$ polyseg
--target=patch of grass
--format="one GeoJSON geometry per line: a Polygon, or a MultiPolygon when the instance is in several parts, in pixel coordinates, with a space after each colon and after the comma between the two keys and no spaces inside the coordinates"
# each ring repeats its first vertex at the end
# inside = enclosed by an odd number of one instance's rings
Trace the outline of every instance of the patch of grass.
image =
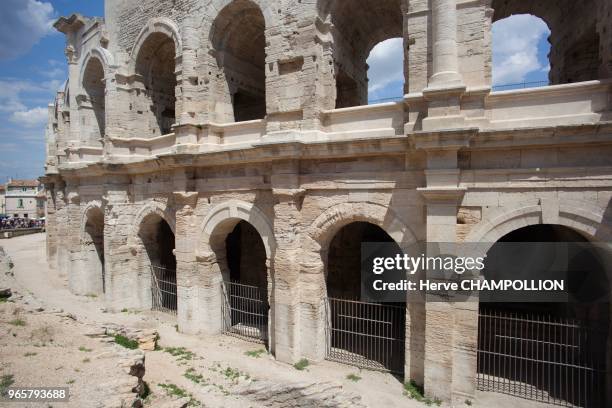
{"type": "Polygon", "coordinates": [[[5,297],[0,297],[0,303],[7,303],[9,300],[9,298],[5,297]]]}
{"type": "Polygon", "coordinates": [[[22,327],[26,325],[26,324],[25,320],[17,318],[10,321],[8,323],[14,326],[18,326],[22,327]]]}
{"type": "Polygon", "coordinates": [[[165,390],[168,395],[175,396],[179,398],[183,398],[188,397],[189,399],[188,406],[195,406],[200,405],[199,401],[195,399],[192,395],[185,390],[171,383],[167,384],[158,383],[159,387],[165,390]]]}
{"type": "Polygon", "coordinates": [[[137,349],[138,347],[138,342],[135,340],[131,340],[124,336],[117,333],[114,337],[115,343],[116,343],[126,348],[131,349],[137,349]]]}
{"type": "Polygon", "coordinates": [[[81,361],[84,363],[89,363],[91,360],[88,358],[86,358],[81,361]]]}
{"type": "Polygon", "coordinates": [[[428,406],[434,405],[440,406],[442,402],[440,399],[436,398],[432,399],[424,395],[424,390],[422,386],[418,384],[413,380],[409,380],[411,381],[404,383],[404,394],[410,398],[423,403],[428,406]]]}
{"type": "Polygon", "coordinates": [[[244,354],[247,356],[255,358],[260,358],[262,354],[266,353],[266,350],[264,349],[257,349],[259,350],[246,351],[244,354]]]}
{"type": "Polygon", "coordinates": [[[178,361],[181,361],[192,360],[195,356],[196,355],[192,352],[183,347],[168,347],[164,348],[165,353],[166,352],[177,358],[178,361]]]}
{"type": "Polygon", "coordinates": [[[80,346],[78,350],[82,352],[90,352],[93,350],[91,349],[87,348],[83,346],[80,346]]]}
{"type": "Polygon", "coordinates": [[[35,352],[26,352],[24,355],[24,357],[28,357],[35,356],[38,354],[35,352]]]}
{"type": "Polygon", "coordinates": [[[309,360],[304,358],[302,358],[302,359],[293,365],[295,369],[302,371],[303,370],[307,367],[309,366],[309,360]]]}
{"type": "Polygon", "coordinates": [[[195,370],[194,368],[190,368],[182,375],[186,378],[195,383],[200,384],[206,383],[206,382],[202,374],[198,374],[195,370]]]}
{"type": "Polygon", "coordinates": [[[353,373],[346,375],[346,377],[347,379],[354,382],[357,382],[363,378],[353,373]]]}
{"type": "Polygon", "coordinates": [[[76,383],[75,382],[75,380],[73,379],[69,380],[65,383],[69,385],[76,383]]]}
{"type": "Polygon", "coordinates": [[[179,331],[178,326],[178,324],[175,324],[174,327],[176,332],[178,332],[179,331]]]}
{"type": "Polygon", "coordinates": [[[127,313],[128,311],[128,309],[126,308],[124,308],[122,309],[121,310],[122,313],[127,313]]]}
{"type": "Polygon", "coordinates": [[[89,293],[85,295],[86,297],[91,298],[96,298],[99,296],[93,293],[89,293]]]}
{"type": "Polygon", "coordinates": [[[231,367],[227,367],[222,373],[226,378],[230,380],[234,380],[238,379],[241,375],[240,371],[231,367]]]}
{"type": "Polygon", "coordinates": [[[11,374],[6,374],[8,375],[3,375],[0,379],[0,395],[5,395],[7,388],[14,384],[14,376],[11,374]]]}

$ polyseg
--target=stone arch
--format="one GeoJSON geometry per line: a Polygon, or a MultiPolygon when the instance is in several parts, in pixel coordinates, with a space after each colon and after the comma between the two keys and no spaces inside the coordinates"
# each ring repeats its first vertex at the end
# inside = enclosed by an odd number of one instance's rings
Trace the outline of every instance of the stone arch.
{"type": "Polygon", "coordinates": [[[176,235],[176,221],[175,216],[170,207],[161,203],[156,201],[153,201],[148,203],[139,210],[134,219],[132,226],[131,232],[128,238],[130,244],[134,244],[139,232],[140,226],[146,218],[152,215],[157,215],[165,221],[170,227],[173,233],[176,235]]]}
{"type": "Polygon", "coordinates": [[[402,219],[389,207],[373,203],[342,203],[330,207],[317,217],[307,230],[307,236],[319,247],[314,250],[325,250],[337,232],[343,227],[353,222],[359,221],[371,223],[380,227],[403,248],[404,248],[416,242],[416,237],[412,231],[402,219]]]}
{"type": "Polygon", "coordinates": [[[176,110],[180,110],[181,100],[180,96],[181,88],[179,75],[182,71],[182,40],[177,26],[170,20],[166,18],[155,18],[150,20],[140,33],[131,54],[128,71],[130,75],[132,102],[130,106],[137,127],[144,127],[138,131],[149,137],[154,137],[170,133],[177,118],[176,110]]]}
{"type": "Polygon", "coordinates": [[[493,0],[489,3],[494,11],[491,15],[491,23],[518,14],[530,14],[543,20],[548,26],[551,32],[549,39],[551,46],[549,57],[551,68],[549,75],[550,84],[558,84],[598,79],[600,35],[597,30],[597,16],[591,9],[583,7],[580,3],[569,0],[561,0],[553,2],[542,2],[522,0],[493,0]],[[580,25],[567,23],[572,20],[580,21],[580,25]]]}
{"type": "Polygon", "coordinates": [[[80,70],[79,79],[79,84],[83,84],[83,79],[86,68],[91,59],[95,58],[100,62],[103,68],[105,75],[109,75],[114,67],[115,69],[115,63],[113,55],[107,50],[103,48],[99,47],[95,47],[87,52],[82,59],[80,70]]]}
{"type": "Polygon", "coordinates": [[[109,69],[100,51],[90,51],[85,57],[81,66],[79,85],[81,92],[77,99],[78,101],[81,130],[84,139],[89,142],[95,144],[99,143],[105,134],[106,112],[106,79],[109,69]]]}
{"type": "Polygon", "coordinates": [[[143,46],[148,38],[156,33],[163,34],[172,39],[175,45],[176,55],[176,59],[179,59],[182,55],[182,40],[179,28],[171,19],[165,17],[151,18],[140,32],[132,48],[130,55],[130,67],[129,71],[133,73],[135,72],[136,62],[143,46]]]}
{"type": "Polygon", "coordinates": [[[210,75],[211,102],[215,105],[216,120],[223,122],[237,122],[264,118],[266,114],[266,56],[267,43],[266,38],[266,28],[269,27],[261,2],[252,0],[217,1],[216,5],[220,7],[205,26],[207,41],[208,56],[205,56],[208,71],[216,75],[210,75]]]}
{"type": "Polygon", "coordinates": [[[92,211],[99,211],[104,214],[102,203],[99,201],[93,201],[88,203],[82,211],[81,217],[80,228],[80,241],[82,242],[85,237],[85,227],[88,217],[92,211]]]}
{"type": "Polygon", "coordinates": [[[268,260],[273,258],[276,246],[272,224],[261,210],[254,205],[246,202],[235,200],[222,203],[211,209],[200,226],[200,234],[197,257],[201,258],[205,258],[213,255],[215,236],[224,236],[241,220],[248,222],[255,228],[261,237],[263,242],[268,260]]]}
{"type": "Polygon", "coordinates": [[[567,227],[579,233],[591,241],[604,241],[612,239],[612,229],[603,223],[604,219],[605,209],[585,201],[569,200],[542,203],[538,200],[516,204],[510,208],[503,207],[491,213],[487,220],[482,221],[476,228],[469,233],[465,240],[467,242],[479,242],[494,243],[513,230],[532,225],[545,224],[554,224],[567,227]]]}
{"type": "MultiPolygon", "coordinates": [[[[368,67],[366,61],[375,45],[393,38],[405,38],[404,32],[405,28],[404,20],[408,5],[408,0],[359,0],[351,2],[328,0],[318,0],[317,5],[318,18],[324,22],[325,27],[322,31],[329,32],[331,41],[331,58],[329,62],[333,68],[333,79],[334,89],[329,90],[333,96],[334,108],[343,108],[367,104],[368,98],[368,67]]],[[[404,56],[404,75],[406,84],[407,58],[404,56]]],[[[406,48],[404,43],[404,55],[406,48]]]]}

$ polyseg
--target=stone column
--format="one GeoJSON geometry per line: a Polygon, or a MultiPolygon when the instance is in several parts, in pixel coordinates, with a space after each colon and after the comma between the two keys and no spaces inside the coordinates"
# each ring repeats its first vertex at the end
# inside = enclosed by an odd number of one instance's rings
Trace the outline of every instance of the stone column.
{"type": "Polygon", "coordinates": [[[63,239],[63,243],[67,247],[68,259],[68,279],[71,292],[80,295],[85,295],[87,290],[85,283],[80,240],[81,236],[80,231],[80,218],[81,213],[80,208],[80,198],[78,189],[78,185],[69,182],[66,188],[67,202],[67,222],[66,235],[63,239]]]}
{"type": "MultiPolygon", "coordinates": [[[[300,244],[300,233],[298,229],[300,216],[301,202],[304,191],[299,189],[285,188],[274,188],[274,233],[277,245],[274,255],[272,268],[274,272],[271,298],[272,312],[270,333],[276,359],[288,363],[293,363],[301,359],[299,344],[300,327],[299,314],[299,282],[300,266],[299,261],[302,251],[300,244]]],[[[273,184],[283,184],[278,176],[273,176],[273,184]]]]}
{"type": "Polygon", "coordinates": [[[299,260],[302,252],[300,231],[301,207],[304,191],[299,188],[299,162],[294,161],[273,162],[271,181],[274,200],[274,235],[276,244],[270,266],[273,273],[271,299],[270,303],[272,307],[270,319],[271,325],[271,342],[276,358],[282,362],[293,363],[301,358],[299,347],[299,281],[300,271],[299,260]]]}
{"type": "Polygon", "coordinates": [[[174,197],[176,209],[175,248],[175,255],[177,263],[177,314],[178,328],[181,333],[197,334],[201,330],[200,318],[202,309],[197,293],[199,289],[195,255],[195,248],[197,241],[197,226],[194,221],[194,212],[198,199],[198,192],[175,192],[174,197]]]}
{"type": "Polygon", "coordinates": [[[463,85],[458,66],[457,39],[457,7],[456,0],[432,0],[432,17],[433,37],[434,41],[433,46],[433,74],[430,79],[429,87],[434,88],[445,88],[459,86],[463,85]]]}

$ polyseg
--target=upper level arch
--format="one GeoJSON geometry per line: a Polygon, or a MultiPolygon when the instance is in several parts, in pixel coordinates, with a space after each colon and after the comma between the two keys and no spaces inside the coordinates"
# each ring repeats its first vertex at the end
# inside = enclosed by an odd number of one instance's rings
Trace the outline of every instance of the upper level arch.
{"type": "Polygon", "coordinates": [[[597,16],[590,7],[585,7],[579,2],[574,2],[570,0],[562,0],[554,2],[537,2],[525,0],[491,0],[491,6],[493,10],[491,17],[493,23],[519,15],[531,15],[542,19],[550,29],[549,41],[551,46],[549,55],[550,65],[549,81],[552,85],[599,79],[600,57],[600,35],[597,28],[597,16]]]}
{"type": "Polygon", "coordinates": [[[230,2],[219,2],[219,6],[223,5],[211,24],[208,34],[210,53],[212,57],[209,68],[210,72],[216,72],[210,91],[216,118],[222,122],[238,122],[265,118],[266,111],[266,15],[258,3],[251,0],[234,0],[230,2]]]}
{"type": "Polygon", "coordinates": [[[332,56],[334,71],[335,88],[332,92],[335,100],[334,108],[341,108],[368,104],[368,66],[366,62],[373,48],[381,42],[394,38],[404,38],[404,20],[405,0],[356,0],[352,2],[332,0],[319,0],[317,4],[317,11],[321,20],[327,23],[331,33],[332,43],[332,56]]]}
{"type": "Polygon", "coordinates": [[[156,18],[149,21],[140,33],[131,54],[129,71],[134,74],[133,79],[133,102],[130,107],[138,115],[133,119],[144,126],[143,131],[145,137],[154,137],[170,133],[172,125],[176,122],[177,84],[177,72],[181,71],[182,40],[177,26],[170,20],[166,18],[156,18]]]}

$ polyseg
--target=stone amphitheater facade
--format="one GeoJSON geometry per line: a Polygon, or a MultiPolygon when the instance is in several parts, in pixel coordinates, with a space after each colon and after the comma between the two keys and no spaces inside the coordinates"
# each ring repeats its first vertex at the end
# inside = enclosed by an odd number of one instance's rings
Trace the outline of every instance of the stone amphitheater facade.
{"type": "MultiPolygon", "coordinates": [[[[269,304],[269,348],[277,360],[292,363],[304,357],[316,362],[326,357],[325,302],[331,240],[344,228],[357,221],[377,226],[403,248],[415,242],[494,242],[512,231],[532,225],[563,225],[592,241],[612,242],[612,3],[608,0],[576,1],[476,0],[105,0],[105,18],[61,17],[54,26],[66,35],[69,78],[49,109],[45,182],[48,196],[47,257],[52,266],[67,273],[72,292],[99,295],[111,309],[152,307],[150,265],[160,260],[160,222],[169,227],[176,271],[178,329],[185,333],[221,333],[222,285],[231,268],[225,252],[228,235],[244,221],[261,237],[261,251],[242,250],[242,265],[264,264],[269,304]],[[504,91],[492,91],[492,22],[521,12],[539,16],[551,27],[550,86],[504,91]],[[367,57],[375,43],[403,36],[405,84],[402,100],[367,105],[367,57]]],[[[404,378],[423,384],[427,394],[459,403],[475,397],[478,303],[410,303],[406,307],[404,378]]]]}

